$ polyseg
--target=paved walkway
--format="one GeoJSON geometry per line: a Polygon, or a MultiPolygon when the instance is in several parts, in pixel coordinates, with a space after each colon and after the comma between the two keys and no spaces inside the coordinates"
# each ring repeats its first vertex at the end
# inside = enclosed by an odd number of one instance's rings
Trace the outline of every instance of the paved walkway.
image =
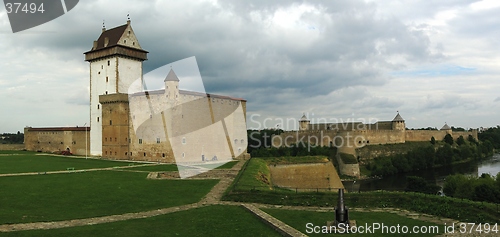
{"type": "MultiPolygon", "coordinates": [[[[8,224],[0,225],[0,232],[6,232],[41,229],[53,229],[106,223],[127,220],[145,218],[177,212],[210,205],[240,205],[255,215],[264,222],[285,236],[306,236],[305,234],[291,227],[261,210],[263,208],[274,208],[290,210],[301,210],[321,212],[332,212],[335,210],[331,207],[315,207],[293,206],[285,206],[254,203],[243,203],[220,201],[224,193],[232,182],[243,165],[245,161],[240,161],[230,169],[215,169],[188,179],[221,179],[202,200],[196,203],[180,206],[141,212],[90,218],[70,220],[47,222],[8,224]]],[[[354,212],[383,212],[394,213],[405,217],[429,222],[439,224],[447,223],[447,226],[454,222],[457,227],[458,221],[446,218],[441,218],[429,215],[416,213],[401,209],[389,208],[351,208],[350,210],[354,212]]],[[[164,172],[163,175],[152,175],[148,175],[149,178],[153,177],[163,179],[179,179],[178,172],[164,172]]],[[[153,165],[155,164],[140,165],[73,171],[77,172],[103,170],[115,170],[125,168],[153,165]]],[[[10,174],[4,174],[0,176],[37,175],[40,173],[34,173],[10,174]]],[[[441,236],[496,236],[494,235],[473,235],[462,235],[458,234],[449,234],[441,236]]],[[[49,174],[66,173],[70,171],[55,171],[45,173],[49,174]]]]}

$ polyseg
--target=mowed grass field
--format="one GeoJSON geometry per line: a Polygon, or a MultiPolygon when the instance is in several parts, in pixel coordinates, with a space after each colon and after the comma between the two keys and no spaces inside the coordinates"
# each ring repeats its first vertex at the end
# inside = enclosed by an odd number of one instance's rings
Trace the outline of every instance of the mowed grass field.
{"type": "Polygon", "coordinates": [[[229,236],[247,237],[260,236],[268,237],[281,236],[250,213],[239,206],[230,206],[214,205],[147,218],[84,226],[58,229],[25,231],[9,233],[0,233],[0,236],[70,236],[74,237],[103,236],[103,237],[110,236],[212,236],[216,237],[229,236]]]}
{"type": "MultiPolygon", "coordinates": [[[[219,180],[152,180],[146,179],[147,173],[107,170],[103,171],[71,172],[58,174],[44,174],[0,177],[0,224],[66,220],[146,211],[199,202],[219,180]]],[[[129,162],[116,162],[112,161],[39,155],[26,153],[21,155],[0,156],[0,168],[3,173],[27,172],[34,171],[38,172],[64,170],[68,167],[73,167],[77,169],[85,169],[120,166],[128,166],[129,162]]]]}
{"type": "Polygon", "coordinates": [[[118,161],[91,159],[87,159],[79,157],[67,156],[54,156],[45,154],[29,152],[17,151],[9,152],[3,150],[0,154],[0,174],[15,173],[42,172],[67,170],[67,168],[73,168],[76,170],[98,168],[104,168],[122,166],[128,166],[131,164],[143,164],[141,163],[137,163],[118,161]]]}

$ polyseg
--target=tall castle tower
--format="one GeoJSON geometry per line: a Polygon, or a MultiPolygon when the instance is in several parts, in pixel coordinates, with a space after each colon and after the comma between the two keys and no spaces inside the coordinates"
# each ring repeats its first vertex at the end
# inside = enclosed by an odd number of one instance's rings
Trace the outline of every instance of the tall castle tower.
{"type": "Polygon", "coordinates": [[[142,49],[132,29],[130,19],[127,24],[111,29],[107,30],[103,27],[100,37],[94,42],[91,50],[85,53],[85,60],[90,63],[90,141],[90,154],[94,156],[102,156],[102,122],[102,110],[99,101],[99,95],[122,93],[127,93],[131,83],[138,79],[142,80],[143,70],[142,62],[147,59],[147,51],[142,49]]]}

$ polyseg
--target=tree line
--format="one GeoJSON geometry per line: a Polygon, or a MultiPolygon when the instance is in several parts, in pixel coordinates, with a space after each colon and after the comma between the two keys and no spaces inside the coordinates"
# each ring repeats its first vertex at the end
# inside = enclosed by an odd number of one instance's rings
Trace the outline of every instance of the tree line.
{"type": "Polygon", "coordinates": [[[19,132],[15,133],[4,133],[0,135],[0,143],[3,144],[23,144],[24,142],[24,134],[19,132]]]}
{"type": "Polygon", "coordinates": [[[462,198],[477,201],[483,201],[487,202],[500,203],[500,172],[495,176],[497,177],[484,173],[479,177],[475,177],[459,174],[448,176],[445,181],[443,188],[443,191],[445,195],[458,198],[462,198]]]}
{"type": "Polygon", "coordinates": [[[395,154],[395,155],[379,157],[369,162],[366,166],[372,176],[379,176],[390,175],[431,168],[435,166],[441,166],[450,165],[453,163],[472,159],[479,160],[492,155],[494,150],[493,144],[488,140],[481,142],[474,139],[475,138],[469,135],[467,139],[466,139],[461,136],[455,140],[453,139],[451,135],[447,134],[442,141],[436,141],[434,137],[431,138],[429,146],[415,149],[403,154],[395,154]]]}

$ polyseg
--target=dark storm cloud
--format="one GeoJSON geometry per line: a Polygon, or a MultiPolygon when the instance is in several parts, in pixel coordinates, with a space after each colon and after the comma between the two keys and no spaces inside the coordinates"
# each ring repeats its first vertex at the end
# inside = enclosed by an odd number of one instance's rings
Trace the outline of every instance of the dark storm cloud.
{"type": "MultiPolygon", "coordinates": [[[[401,66],[385,60],[392,56],[399,56],[409,60],[422,61],[433,57],[429,50],[429,41],[423,33],[411,29],[396,19],[378,19],[372,5],[359,1],[338,1],[334,3],[319,1],[305,2],[273,1],[231,2],[221,1],[221,9],[206,3],[191,6],[186,14],[180,14],[181,9],[170,9],[168,15],[162,7],[170,5],[157,3],[149,8],[142,5],[132,12],[133,25],[142,47],[150,52],[149,59],[144,65],[144,71],[147,72],[165,64],[191,56],[196,56],[208,92],[228,93],[242,87],[249,89],[256,88],[274,88],[275,94],[284,89],[293,89],[302,96],[324,95],[343,87],[358,85],[382,85],[389,79],[385,74],[387,68],[394,66],[401,66]],[[270,19],[277,9],[292,7],[302,3],[309,4],[323,12],[318,14],[304,13],[301,18],[313,19],[321,31],[311,30],[311,37],[316,37],[309,44],[302,44],[289,37],[282,37],[274,32],[267,32],[263,25],[251,20],[249,14],[253,11],[259,11],[265,19],[270,19]]],[[[25,40],[27,45],[35,45],[64,53],[69,57],[90,49],[92,41],[96,39],[100,33],[100,19],[106,16],[104,7],[93,8],[97,3],[92,1],[75,8],[72,17],[66,17],[64,21],[58,21],[51,29],[57,32],[53,34],[34,35],[25,40]],[[56,33],[63,29],[68,33],[56,33]]],[[[125,23],[125,17],[119,21],[114,17],[106,20],[108,28],[125,23]]]]}

